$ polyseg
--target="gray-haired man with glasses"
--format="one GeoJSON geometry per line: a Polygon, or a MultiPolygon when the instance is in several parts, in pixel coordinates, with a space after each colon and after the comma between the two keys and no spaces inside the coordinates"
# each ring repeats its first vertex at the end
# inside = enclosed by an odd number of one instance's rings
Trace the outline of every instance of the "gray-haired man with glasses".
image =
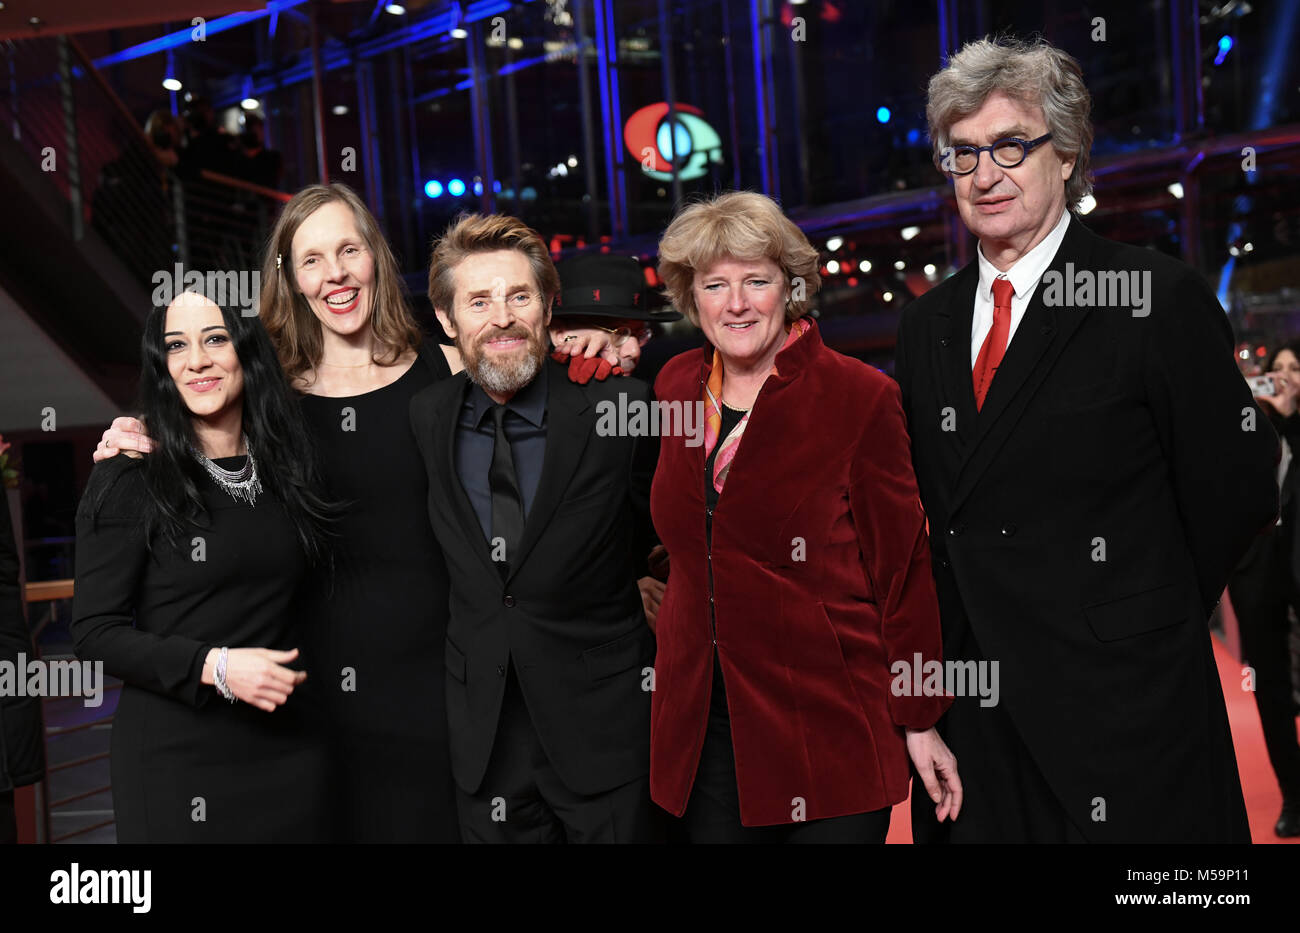
{"type": "Polygon", "coordinates": [[[1277,440],[1233,363],[1231,330],[1213,293],[1200,273],[1165,255],[1097,237],[1071,212],[1089,192],[1090,100],[1077,61],[1045,41],[985,40],[968,44],[930,81],[927,110],[936,166],[950,178],[961,219],[978,240],[977,259],[904,309],[895,354],[922,501],[927,511],[944,632],[944,655],[971,679],[997,678],[999,702],[989,705],[955,679],[945,686],[958,697],[938,728],[959,761],[967,795],[958,821],[939,824],[922,813],[930,801],[913,789],[913,827],[919,842],[1250,842],[1249,829],[1207,623],[1230,572],[1257,532],[1275,519],[1277,440]]]}

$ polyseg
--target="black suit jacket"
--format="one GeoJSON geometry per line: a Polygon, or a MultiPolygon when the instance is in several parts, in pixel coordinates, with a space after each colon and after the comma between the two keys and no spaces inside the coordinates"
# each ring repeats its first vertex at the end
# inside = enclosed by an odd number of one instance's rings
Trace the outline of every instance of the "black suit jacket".
{"type": "Polygon", "coordinates": [[[457,418],[467,384],[463,373],[429,387],[411,400],[411,423],[429,474],[429,515],[447,560],[451,581],[451,607],[446,648],[446,683],[453,772],[458,784],[470,794],[479,789],[493,746],[509,664],[513,661],[532,721],[549,760],[569,789],[578,794],[596,794],[649,774],[649,696],[642,670],[653,662],[655,642],[646,622],[635,579],[644,575],[652,538],[648,499],[658,446],[655,437],[601,436],[595,431],[600,403],[648,402],[650,389],[638,380],[623,378],[582,386],[570,382],[564,367],[549,360],[547,435],[542,475],[508,579],[503,582],[454,465],[457,418]]]}
{"type": "MultiPolygon", "coordinates": [[[[980,410],[974,406],[969,340],[979,262],[972,263],[905,309],[899,331],[897,362],[920,491],[928,516],[948,659],[970,627],[984,658],[999,661],[1001,703],[1066,813],[1086,839],[1098,841],[1249,841],[1228,722],[1205,623],[1236,562],[1277,512],[1277,438],[1233,363],[1231,330],[1215,296],[1194,270],[1164,255],[1099,238],[1074,217],[1049,270],[1150,272],[1151,307],[1145,318],[1123,308],[1048,307],[1040,281],[980,410]]],[[[962,736],[949,735],[962,770],[978,766],[975,752],[963,757],[962,736]]]]}

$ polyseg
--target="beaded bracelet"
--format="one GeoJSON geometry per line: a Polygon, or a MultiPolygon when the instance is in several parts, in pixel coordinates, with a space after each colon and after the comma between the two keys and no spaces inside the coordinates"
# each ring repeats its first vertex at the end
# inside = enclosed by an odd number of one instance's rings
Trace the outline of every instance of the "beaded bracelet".
{"type": "Polygon", "coordinates": [[[222,647],[216,665],[214,678],[216,688],[220,695],[232,704],[236,702],[237,698],[229,686],[226,680],[228,657],[228,647],[222,647]]]}

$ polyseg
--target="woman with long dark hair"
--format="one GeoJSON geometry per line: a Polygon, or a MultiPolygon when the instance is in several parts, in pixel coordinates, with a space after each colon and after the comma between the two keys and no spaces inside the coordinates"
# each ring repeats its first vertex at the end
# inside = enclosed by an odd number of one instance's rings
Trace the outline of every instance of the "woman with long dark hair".
{"type": "Polygon", "coordinates": [[[299,691],[307,673],[294,668],[300,638],[289,606],[311,563],[326,561],[332,506],[321,498],[310,438],[262,324],[188,291],[147,317],[143,334],[140,406],[152,443],[147,458],[118,457],[96,465],[78,511],[73,633],[79,658],[102,661],[106,672],[125,681],[112,732],[111,771],[118,842],[192,842],[315,841],[323,836],[327,760],[323,743],[299,691]]]}

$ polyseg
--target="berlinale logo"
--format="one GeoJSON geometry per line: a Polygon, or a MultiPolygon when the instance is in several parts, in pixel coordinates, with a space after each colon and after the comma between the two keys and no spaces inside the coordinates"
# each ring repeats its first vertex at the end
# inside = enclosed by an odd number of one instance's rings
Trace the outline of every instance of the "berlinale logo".
{"type": "Polygon", "coordinates": [[[672,181],[672,163],[676,161],[679,179],[685,181],[705,176],[710,162],[719,164],[723,161],[720,136],[703,117],[703,112],[697,107],[680,103],[675,105],[672,121],[668,117],[669,106],[665,101],[645,106],[631,115],[624,127],[625,143],[630,153],[642,163],[643,173],[659,181],[672,181]]]}

